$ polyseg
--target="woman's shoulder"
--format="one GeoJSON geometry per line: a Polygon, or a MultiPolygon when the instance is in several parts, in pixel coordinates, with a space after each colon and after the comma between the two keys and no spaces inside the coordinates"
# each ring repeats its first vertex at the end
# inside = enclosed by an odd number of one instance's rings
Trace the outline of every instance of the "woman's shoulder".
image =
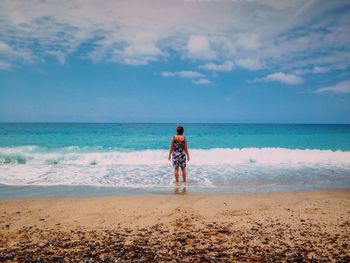
{"type": "Polygon", "coordinates": [[[185,136],[183,135],[173,135],[171,138],[172,141],[176,141],[180,142],[182,141],[186,141],[187,140],[185,136]],[[179,141],[178,140],[177,137],[179,136],[183,138],[180,138],[180,141],[179,141]]]}

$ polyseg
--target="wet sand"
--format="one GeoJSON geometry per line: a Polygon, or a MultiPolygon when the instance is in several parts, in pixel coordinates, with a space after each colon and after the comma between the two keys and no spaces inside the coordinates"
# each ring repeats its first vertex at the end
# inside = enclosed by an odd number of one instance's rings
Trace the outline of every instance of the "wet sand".
{"type": "Polygon", "coordinates": [[[294,262],[313,261],[350,262],[350,190],[329,190],[313,192],[291,192],[260,194],[198,195],[184,193],[179,189],[178,194],[162,195],[113,196],[76,198],[44,198],[0,201],[0,261],[73,262],[192,262],[224,262],[241,261],[245,262],[268,261],[273,262],[286,261],[294,262]]]}

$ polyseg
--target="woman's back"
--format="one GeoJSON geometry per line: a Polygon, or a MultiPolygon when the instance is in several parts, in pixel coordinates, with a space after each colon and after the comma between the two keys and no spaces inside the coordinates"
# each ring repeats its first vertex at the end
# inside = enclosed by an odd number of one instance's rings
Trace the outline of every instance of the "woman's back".
{"type": "Polygon", "coordinates": [[[177,135],[175,136],[173,136],[174,146],[174,151],[179,152],[183,152],[185,147],[185,136],[177,135]]]}

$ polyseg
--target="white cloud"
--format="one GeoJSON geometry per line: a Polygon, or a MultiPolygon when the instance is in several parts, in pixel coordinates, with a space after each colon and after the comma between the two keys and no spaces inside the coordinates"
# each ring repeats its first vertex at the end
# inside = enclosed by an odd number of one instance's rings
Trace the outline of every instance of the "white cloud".
{"type": "Polygon", "coordinates": [[[297,68],[305,68],[312,69],[313,65],[321,65],[325,68],[346,70],[350,65],[350,24],[348,17],[350,13],[345,1],[273,1],[269,0],[253,1],[163,1],[159,0],[145,1],[106,1],[102,4],[95,0],[28,1],[10,0],[1,0],[0,5],[0,43],[7,43],[6,46],[0,44],[0,59],[12,64],[23,63],[44,62],[48,55],[56,57],[61,64],[69,55],[76,53],[82,58],[96,62],[103,61],[136,65],[142,65],[167,58],[170,53],[186,59],[215,60],[218,64],[232,61],[244,68],[252,70],[281,68],[285,71],[290,72],[297,68]]]}
{"type": "Polygon", "coordinates": [[[204,77],[204,75],[198,72],[194,71],[182,71],[174,72],[165,71],[161,72],[161,74],[163,77],[175,77],[175,76],[183,78],[200,78],[204,77]]]}
{"type": "Polygon", "coordinates": [[[261,44],[258,38],[259,38],[257,34],[251,34],[247,33],[249,34],[244,34],[239,37],[237,41],[237,46],[241,49],[251,50],[255,50],[259,48],[261,44]]]}
{"type": "Polygon", "coordinates": [[[252,81],[250,82],[279,82],[291,85],[299,84],[303,82],[303,79],[300,77],[296,75],[292,74],[286,74],[282,72],[278,72],[270,74],[263,78],[259,78],[255,79],[252,81]]]}
{"type": "Polygon", "coordinates": [[[315,66],[311,68],[308,68],[298,69],[294,71],[295,74],[300,75],[316,74],[320,74],[329,72],[330,70],[329,68],[320,66],[315,66]]]}
{"type": "Polygon", "coordinates": [[[275,81],[291,85],[298,84],[303,82],[303,79],[293,74],[286,74],[282,72],[278,72],[276,73],[270,74],[265,77],[265,80],[268,81],[275,81]]]}
{"type": "Polygon", "coordinates": [[[162,73],[161,71],[161,75],[164,77],[172,77],[176,76],[176,73],[167,71],[163,71],[162,73]]]}
{"type": "Polygon", "coordinates": [[[112,60],[117,61],[121,61],[126,64],[135,65],[144,65],[149,63],[149,62],[157,60],[157,58],[166,54],[160,50],[155,44],[155,36],[150,33],[140,32],[136,34],[135,38],[131,41],[129,45],[124,47],[123,49],[116,49],[113,54],[112,60]]]}
{"type": "Polygon", "coordinates": [[[188,78],[196,78],[203,77],[203,74],[199,73],[200,72],[190,71],[180,71],[179,73],[178,71],[178,75],[179,77],[188,78]]]}
{"type": "Polygon", "coordinates": [[[211,81],[207,79],[203,78],[197,80],[193,80],[193,83],[200,85],[207,85],[211,83],[211,81]]]}
{"type": "Polygon", "coordinates": [[[189,39],[187,45],[187,49],[188,55],[190,58],[206,60],[214,59],[216,57],[215,53],[211,48],[210,44],[208,40],[205,36],[201,35],[191,35],[189,39]]]}
{"type": "Polygon", "coordinates": [[[13,52],[12,48],[10,46],[4,42],[0,42],[0,53],[5,54],[3,53],[8,53],[13,52]]]}
{"type": "Polygon", "coordinates": [[[18,47],[14,48],[7,44],[8,43],[2,42],[0,39],[0,56],[4,57],[10,60],[20,60],[31,63],[37,60],[30,50],[26,48],[20,47],[18,47]]]}
{"type": "Polygon", "coordinates": [[[257,70],[262,68],[263,67],[263,63],[256,59],[248,58],[242,58],[244,59],[240,59],[236,60],[236,64],[243,68],[245,68],[251,70],[257,70]]]}
{"type": "Polygon", "coordinates": [[[316,90],[315,93],[350,93],[350,80],[346,80],[332,86],[323,87],[316,90]]]}
{"type": "Polygon", "coordinates": [[[204,65],[200,66],[200,68],[212,71],[223,71],[227,72],[231,71],[234,67],[234,63],[231,61],[227,61],[222,64],[208,63],[204,65]]]}

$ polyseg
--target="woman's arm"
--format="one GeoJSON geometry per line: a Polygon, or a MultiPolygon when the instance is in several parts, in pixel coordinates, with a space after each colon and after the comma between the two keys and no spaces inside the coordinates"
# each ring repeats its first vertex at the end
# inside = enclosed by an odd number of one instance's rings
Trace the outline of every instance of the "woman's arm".
{"type": "Polygon", "coordinates": [[[185,138],[184,146],[184,150],[187,156],[187,161],[190,161],[190,158],[188,150],[187,139],[185,138]]]}
{"type": "Polygon", "coordinates": [[[170,162],[171,155],[173,151],[173,143],[174,145],[173,137],[172,137],[169,151],[168,159],[170,162]]]}

